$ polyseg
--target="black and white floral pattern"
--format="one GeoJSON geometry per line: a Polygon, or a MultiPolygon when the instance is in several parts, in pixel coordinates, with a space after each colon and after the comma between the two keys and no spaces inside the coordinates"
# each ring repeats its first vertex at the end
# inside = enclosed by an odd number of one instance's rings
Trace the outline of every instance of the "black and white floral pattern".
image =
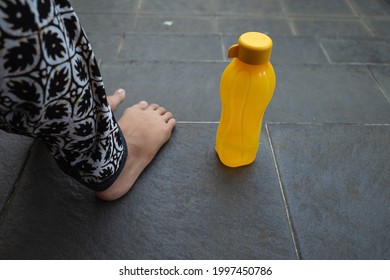
{"type": "Polygon", "coordinates": [[[80,24],[77,16],[67,0],[1,0],[0,8],[0,128],[8,132],[21,134],[38,138],[44,141],[62,170],[92,189],[102,190],[111,185],[123,167],[127,154],[124,139],[108,104],[102,78],[90,44],[80,24]]]}

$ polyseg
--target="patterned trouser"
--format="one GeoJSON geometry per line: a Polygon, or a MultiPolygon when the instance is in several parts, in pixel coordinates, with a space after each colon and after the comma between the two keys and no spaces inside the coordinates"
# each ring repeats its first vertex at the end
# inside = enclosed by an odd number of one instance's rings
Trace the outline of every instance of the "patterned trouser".
{"type": "Polygon", "coordinates": [[[0,128],[5,131],[29,136],[40,139],[47,144],[49,150],[62,170],[93,190],[101,191],[110,186],[118,176],[126,161],[127,149],[123,136],[109,106],[99,69],[90,45],[75,13],[67,0],[0,0],[0,128]]]}

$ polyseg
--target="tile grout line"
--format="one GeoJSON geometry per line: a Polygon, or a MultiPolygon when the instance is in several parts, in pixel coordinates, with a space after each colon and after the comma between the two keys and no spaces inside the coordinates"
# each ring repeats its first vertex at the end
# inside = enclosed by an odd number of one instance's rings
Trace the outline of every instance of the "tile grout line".
{"type": "MultiPolygon", "coordinates": [[[[160,59],[131,59],[125,60],[119,62],[117,61],[107,63],[106,65],[117,66],[122,64],[135,63],[133,62],[140,63],[196,63],[225,63],[229,60],[213,59],[168,59],[164,60],[160,59]]],[[[313,63],[307,62],[309,63],[289,63],[284,65],[297,65],[301,66],[308,65],[318,65],[322,66],[335,65],[335,66],[340,65],[365,66],[369,65],[378,66],[390,66],[390,62],[381,63],[369,62],[331,62],[330,64],[318,63],[320,62],[313,63]]],[[[274,63],[273,65],[279,66],[283,65],[282,63],[274,63]]]]}
{"type": "MultiPolygon", "coordinates": [[[[319,126],[332,125],[336,125],[355,126],[390,126],[390,123],[343,123],[331,122],[327,123],[321,122],[296,122],[266,121],[265,124],[278,125],[315,125],[319,126]]],[[[180,124],[219,124],[219,121],[178,121],[175,123],[180,124]]]]}
{"type": "Polygon", "coordinates": [[[116,54],[116,57],[115,57],[117,60],[118,56],[122,50],[125,42],[126,37],[126,33],[122,33],[121,37],[120,38],[116,54]]]}
{"type": "Polygon", "coordinates": [[[32,152],[35,147],[37,141],[33,141],[28,151],[28,153],[24,161],[11,190],[7,196],[6,201],[4,205],[0,210],[0,227],[3,222],[8,211],[12,201],[14,197],[19,184],[20,179],[22,176],[30,159],[32,152]]]}
{"type": "Polygon", "coordinates": [[[135,33],[136,27],[137,29],[138,20],[140,16],[143,3],[143,0],[139,0],[137,5],[135,14],[134,15],[134,20],[132,28],[132,29],[135,33]]]}
{"type": "Polygon", "coordinates": [[[219,36],[220,38],[221,48],[223,61],[226,61],[227,60],[227,56],[225,48],[223,39],[223,35],[221,33],[219,36]]]}
{"type": "Polygon", "coordinates": [[[270,135],[270,133],[267,122],[265,125],[269,142],[276,172],[280,190],[284,205],[286,215],[289,226],[291,236],[293,244],[296,257],[299,261],[301,258],[300,253],[298,248],[294,231],[291,219],[290,212],[288,207],[286,198],[284,192],[279,170],[276,160],[276,158],[272,142],[270,135]]]}
{"type": "Polygon", "coordinates": [[[369,32],[371,36],[375,36],[374,32],[371,29],[365,21],[361,13],[357,7],[356,7],[354,3],[349,0],[346,0],[346,2],[349,7],[352,11],[358,18],[360,22],[366,29],[369,32]]]}
{"type": "Polygon", "coordinates": [[[390,123],[343,123],[331,122],[327,123],[321,122],[278,122],[268,121],[265,123],[275,125],[315,125],[319,126],[334,125],[355,126],[390,126],[390,123]]]}
{"type": "Polygon", "coordinates": [[[390,96],[385,92],[387,92],[381,83],[375,76],[369,68],[367,64],[366,67],[366,68],[368,72],[369,72],[371,77],[375,82],[377,85],[379,89],[382,93],[386,100],[390,103],[390,96]]]}
{"type": "Polygon", "coordinates": [[[328,61],[329,64],[333,64],[328,53],[323,45],[321,38],[317,37],[318,43],[325,56],[328,61]]]}
{"type": "Polygon", "coordinates": [[[175,123],[182,124],[219,124],[219,121],[178,121],[175,123]]]}
{"type": "Polygon", "coordinates": [[[139,0],[137,6],[136,10],[137,10],[138,13],[141,9],[142,8],[143,0],[139,0]]]}
{"type": "Polygon", "coordinates": [[[286,5],[284,2],[284,0],[280,0],[281,7],[284,15],[286,19],[291,31],[293,36],[297,36],[298,34],[298,33],[295,26],[293,22],[293,19],[289,16],[286,5]]]}

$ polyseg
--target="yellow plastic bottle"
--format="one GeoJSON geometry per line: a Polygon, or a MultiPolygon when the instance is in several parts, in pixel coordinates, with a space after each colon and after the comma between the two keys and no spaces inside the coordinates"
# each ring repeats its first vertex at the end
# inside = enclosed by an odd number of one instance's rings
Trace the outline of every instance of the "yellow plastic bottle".
{"type": "Polygon", "coordinates": [[[256,32],[249,32],[241,35],[238,40],[238,44],[231,46],[228,52],[228,57],[233,59],[222,74],[220,85],[220,96],[222,108],[220,120],[216,137],[216,151],[222,163],[230,167],[236,167],[250,164],[255,160],[260,141],[260,135],[262,124],[263,115],[273,95],[276,83],[275,73],[270,61],[272,46],[272,42],[271,38],[264,34],[256,32]]]}

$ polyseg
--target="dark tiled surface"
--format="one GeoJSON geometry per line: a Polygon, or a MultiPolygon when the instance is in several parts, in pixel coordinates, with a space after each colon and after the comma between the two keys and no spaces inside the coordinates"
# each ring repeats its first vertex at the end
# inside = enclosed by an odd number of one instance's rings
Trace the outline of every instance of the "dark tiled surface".
{"type": "Polygon", "coordinates": [[[148,168],[127,196],[115,203],[103,203],[94,198],[93,193],[83,188],[60,172],[53,161],[41,145],[35,147],[8,215],[0,230],[0,254],[1,258],[20,259],[80,259],[217,259],[295,259],[295,253],[267,137],[264,130],[257,160],[253,165],[236,169],[225,168],[218,160],[214,150],[216,124],[179,124],[175,130],[172,139],[162,150],[152,166],[148,168]]]}
{"type": "Polygon", "coordinates": [[[121,115],[124,108],[138,102],[143,99],[163,105],[168,103],[170,110],[175,113],[175,118],[180,121],[218,121],[220,113],[219,102],[219,83],[220,75],[226,66],[225,62],[135,62],[130,64],[110,65],[103,65],[101,69],[106,82],[105,85],[109,93],[113,92],[118,86],[127,89],[128,97],[124,104],[118,109],[117,116],[121,115]],[[148,73],[146,78],[144,73],[148,73]]]}
{"type": "Polygon", "coordinates": [[[215,18],[205,17],[188,17],[180,16],[182,17],[168,15],[164,16],[159,15],[158,17],[154,16],[142,16],[138,17],[135,29],[136,32],[155,33],[169,33],[202,34],[215,34],[217,31],[217,26],[215,18]]]}
{"type": "Polygon", "coordinates": [[[218,60],[222,59],[221,44],[219,35],[191,35],[153,34],[136,34],[126,34],[126,36],[123,47],[118,56],[121,61],[142,60],[158,60],[162,61],[183,60],[218,60]]]}
{"type": "Polygon", "coordinates": [[[89,32],[87,35],[95,54],[96,58],[100,61],[104,63],[112,63],[117,58],[115,57],[118,55],[119,47],[123,36],[116,34],[105,34],[104,36],[106,40],[102,40],[100,33],[94,32],[89,32]]]}
{"type": "MultiPolygon", "coordinates": [[[[30,149],[33,139],[22,136],[10,134],[4,132],[0,130],[0,197],[0,211],[4,210],[5,204],[7,199],[14,187],[17,180],[19,174],[30,149]]],[[[4,214],[0,212],[0,217],[4,214]]]]}
{"type": "Polygon", "coordinates": [[[302,20],[294,20],[293,23],[299,35],[310,35],[333,36],[370,36],[371,34],[369,30],[359,21],[355,20],[325,20],[304,19],[302,20]]]}
{"type": "Polygon", "coordinates": [[[256,31],[268,34],[279,35],[293,35],[288,24],[287,20],[283,19],[251,18],[246,17],[244,18],[240,18],[224,17],[218,19],[218,28],[220,32],[228,34],[233,34],[237,36],[237,37],[243,33],[250,31],[256,31]]]}
{"type": "Polygon", "coordinates": [[[327,52],[332,62],[343,63],[390,63],[390,41],[386,39],[375,39],[369,38],[359,39],[355,38],[349,39],[350,38],[343,39],[327,38],[323,38],[322,41],[323,45],[327,52]]]}
{"type": "Polygon", "coordinates": [[[214,11],[214,1],[204,0],[191,1],[181,0],[172,0],[168,1],[162,0],[142,0],[141,3],[141,12],[145,13],[162,14],[182,14],[205,15],[212,15],[214,11]]]}
{"type": "Polygon", "coordinates": [[[70,0],[70,2],[74,8],[78,13],[92,13],[104,15],[105,14],[126,13],[130,13],[136,11],[138,7],[140,0],[130,0],[100,1],[94,1],[92,2],[88,0],[70,0]]]}
{"type": "Polygon", "coordinates": [[[196,0],[129,0],[107,1],[72,0],[99,60],[108,93],[123,86],[129,94],[126,102],[117,113],[118,117],[126,106],[144,99],[166,106],[180,122],[171,139],[126,197],[114,203],[103,203],[94,198],[94,194],[60,172],[40,143],[28,154],[32,139],[0,133],[0,205],[2,209],[11,191],[15,191],[0,219],[0,258],[150,259],[239,258],[293,259],[298,256],[308,259],[389,259],[389,183],[388,166],[390,103],[390,66],[388,31],[389,0],[340,0],[322,1],[300,0],[196,0]],[[255,30],[267,32],[274,40],[272,61],[278,79],[274,97],[265,114],[277,161],[272,157],[267,135],[263,132],[259,156],[254,165],[238,169],[227,169],[220,164],[214,152],[214,139],[219,113],[219,79],[228,62],[226,54],[229,45],[235,44],[240,33],[255,30]],[[279,168],[280,178],[286,197],[286,206],[281,194],[275,163],[279,168]],[[288,217],[293,224],[293,234],[289,230],[288,217]],[[27,158],[29,163],[17,178],[27,158]],[[289,218],[285,212],[285,206],[290,210],[289,218]]]}
{"type": "Polygon", "coordinates": [[[125,32],[132,32],[134,28],[135,22],[135,16],[126,14],[103,14],[105,15],[97,14],[79,14],[80,20],[87,34],[92,33],[97,33],[101,35],[101,41],[107,41],[106,34],[119,35],[125,32]]]}
{"type": "Polygon", "coordinates": [[[390,20],[367,20],[368,25],[376,36],[389,37],[390,37],[390,20]]]}
{"type": "Polygon", "coordinates": [[[248,0],[244,1],[236,0],[231,0],[227,1],[223,0],[216,0],[216,13],[219,15],[228,14],[233,14],[254,15],[261,16],[278,15],[283,14],[282,6],[280,1],[268,0],[248,0]]]}
{"type": "Polygon", "coordinates": [[[269,125],[272,142],[281,176],[282,183],[292,218],[292,223],[295,230],[299,249],[303,258],[308,259],[390,259],[390,222],[388,218],[390,214],[390,175],[388,168],[390,161],[388,151],[390,147],[390,126],[328,125],[269,125]]]}
{"type": "Polygon", "coordinates": [[[371,1],[363,0],[351,0],[352,3],[356,5],[356,7],[358,7],[360,13],[361,13],[366,16],[386,16],[390,15],[390,4],[388,0],[369,0],[371,1]]]}
{"type": "Polygon", "coordinates": [[[366,67],[361,65],[274,65],[275,70],[277,77],[277,86],[272,100],[267,110],[265,117],[265,121],[296,122],[315,122],[326,123],[330,122],[341,123],[389,123],[390,117],[390,111],[389,104],[378,86],[366,67]]]}
{"type": "Polygon", "coordinates": [[[334,0],[322,1],[302,0],[298,1],[294,0],[283,0],[283,1],[287,7],[288,14],[293,15],[305,15],[316,16],[320,15],[337,16],[353,16],[353,13],[346,2],[347,1],[334,0]]]}
{"type": "Polygon", "coordinates": [[[271,62],[276,65],[299,64],[327,64],[327,60],[325,55],[322,50],[316,38],[307,36],[282,36],[284,37],[276,36],[272,36],[273,44],[273,48],[271,58],[271,62]]]}
{"type": "Polygon", "coordinates": [[[373,74],[375,78],[383,89],[383,92],[389,101],[390,99],[390,81],[389,76],[390,78],[390,66],[370,65],[369,68],[370,70],[373,74]]]}
{"type": "MultiPolygon", "coordinates": [[[[358,123],[388,123],[390,116],[389,106],[385,97],[368,70],[365,66],[331,65],[281,65],[275,64],[274,66],[278,81],[274,96],[266,112],[265,121],[288,122],[335,122],[358,123]],[[328,87],[329,83],[333,85],[331,91],[328,87]]],[[[220,76],[227,63],[207,62],[183,62],[179,63],[167,62],[136,62],[131,64],[113,65],[102,65],[102,72],[107,82],[106,86],[109,92],[115,91],[115,87],[122,87],[128,89],[129,97],[124,106],[119,109],[118,116],[125,107],[139,101],[143,98],[159,104],[169,104],[178,121],[218,121],[220,116],[219,83],[220,76]],[[147,79],[143,78],[145,73],[149,73],[147,79]]]]}

